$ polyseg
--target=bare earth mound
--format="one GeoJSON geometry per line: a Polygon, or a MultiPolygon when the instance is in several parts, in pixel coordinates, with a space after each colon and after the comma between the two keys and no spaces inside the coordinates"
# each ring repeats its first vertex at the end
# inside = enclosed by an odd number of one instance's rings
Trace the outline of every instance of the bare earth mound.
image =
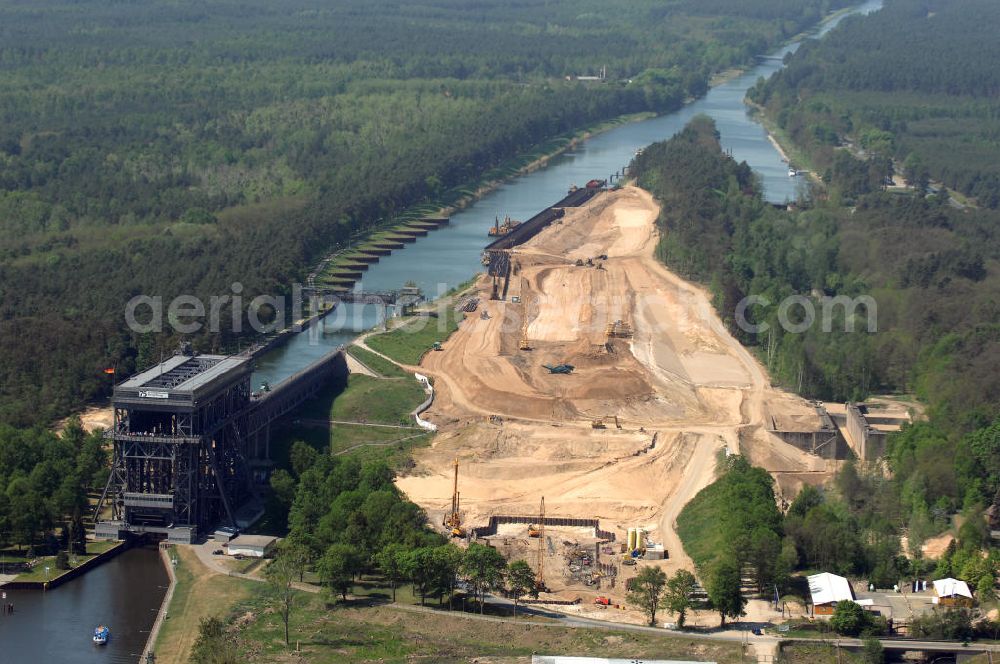
{"type": "MultiPolygon", "coordinates": [[[[459,458],[461,505],[465,525],[484,525],[490,515],[535,515],[544,496],[547,516],[600,518],[602,529],[616,531],[621,542],[628,527],[643,527],[668,549],[667,571],[691,566],[674,531],[674,522],[683,505],[712,480],[717,456],[725,451],[746,453],[757,463],[780,473],[812,475],[826,471],[823,461],[782,442],[764,430],[765,412],[792,419],[814,417],[814,410],[803,400],[771,388],[762,366],[727,332],[703,290],[675,276],[655,259],[657,206],[649,193],[629,188],[600,195],[584,208],[568,210],[565,217],[516,250],[511,259],[514,269],[507,301],[489,301],[491,282],[486,276],[479,281],[480,311],[469,315],[441,352],[427,353],[421,369],[435,379],[436,401],[425,417],[441,427],[432,447],[417,453],[413,473],[398,479],[398,486],[439,524],[450,501],[454,458],[459,458]],[[635,332],[631,338],[607,338],[606,326],[620,320],[635,332]],[[570,375],[550,373],[543,365],[573,364],[570,375]],[[532,350],[519,351],[519,341],[526,335],[532,350]],[[593,428],[594,420],[603,420],[604,428],[593,428]]],[[[556,595],[587,597],[586,588],[552,566],[558,555],[546,563],[546,578],[556,595]]],[[[593,548],[593,541],[553,529],[548,547],[554,552],[571,540],[593,548]]],[[[621,580],[631,570],[621,568],[617,593],[622,595],[621,580]]],[[[617,563],[618,555],[604,555],[602,563],[617,563]]]]}

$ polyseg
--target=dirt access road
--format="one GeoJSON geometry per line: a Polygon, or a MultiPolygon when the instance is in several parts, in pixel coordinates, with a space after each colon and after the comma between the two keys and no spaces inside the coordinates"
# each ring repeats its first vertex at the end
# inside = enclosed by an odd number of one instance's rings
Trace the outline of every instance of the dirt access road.
{"type": "Polygon", "coordinates": [[[718,454],[742,452],[764,468],[789,473],[824,471],[824,463],[764,432],[765,410],[803,418],[814,412],[805,401],[772,388],[763,368],[725,329],[703,289],[680,279],[655,259],[657,205],[649,194],[635,187],[599,195],[589,205],[572,211],[516,251],[511,258],[515,271],[506,301],[489,301],[491,282],[484,276],[477,285],[481,310],[469,315],[441,352],[427,353],[420,370],[435,378],[436,401],[424,416],[441,428],[431,448],[415,453],[415,468],[397,484],[438,523],[450,503],[453,459],[459,458],[461,506],[466,525],[479,525],[495,514],[535,514],[544,495],[547,516],[598,517],[605,529],[644,528],[670,551],[664,568],[691,567],[673,528],[682,506],[713,479],[718,454]],[[635,330],[632,338],[606,338],[606,326],[619,319],[635,330]],[[572,375],[551,374],[542,365],[574,364],[572,375]],[[522,336],[527,336],[531,351],[518,350],[522,336]],[[604,419],[605,429],[592,428],[594,419],[604,419]]]}

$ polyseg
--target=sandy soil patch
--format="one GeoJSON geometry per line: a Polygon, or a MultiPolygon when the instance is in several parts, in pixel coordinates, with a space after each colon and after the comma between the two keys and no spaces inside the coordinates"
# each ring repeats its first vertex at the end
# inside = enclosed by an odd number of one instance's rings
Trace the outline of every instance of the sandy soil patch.
{"type": "MultiPolygon", "coordinates": [[[[675,519],[686,502],[714,479],[717,459],[727,452],[748,454],[756,463],[790,478],[781,489],[790,493],[807,481],[821,481],[830,471],[825,462],[784,443],[766,432],[767,411],[791,419],[807,419],[815,413],[806,401],[774,389],[754,357],[727,332],[704,290],[679,278],[655,259],[657,206],[646,191],[630,188],[600,195],[584,208],[574,210],[514,252],[508,301],[488,301],[491,285],[485,276],[477,286],[489,319],[471,313],[442,352],[426,355],[421,369],[435,379],[437,399],[425,416],[441,428],[431,447],[415,453],[415,468],[396,483],[439,524],[451,500],[452,459],[459,458],[461,506],[466,525],[484,525],[490,515],[537,515],[540,498],[545,498],[546,515],[600,519],[602,529],[618,532],[611,553],[595,552],[602,563],[618,566],[615,589],[605,577],[599,589],[582,582],[563,551],[595,546],[580,534],[563,533],[546,543],[545,577],[555,579],[553,598],[581,597],[586,605],[601,591],[624,601],[624,580],[646,564],[660,565],[667,571],[692,567],[674,531],[675,519]],[[650,541],[665,543],[670,559],[630,567],[620,565],[619,545],[628,527],[646,528],[650,541]],[[635,331],[631,338],[607,338],[606,326],[620,319],[635,331]],[[564,363],[576,367],[570,375],[552,374],[542,366],[564,363]],[[531,351],[519,351],[519,341],[526,332],[531,351]]],[[[499,536],[511,554],[537,566],[537,542],[507,531],[499,536]]]]}
{"type": "MultiPolygon", "coordinates": [[[[84,430],[89,433],[99,428],[105,429],[112,428],[114,417],[113,408],[109,405],[107,406],[92,406],[85,409],[79,416],[84,430]]],[[[69,418],[57,422],[56,431],[61,433],[64,430],[69,418]]]]}
{"type": "Polygon", "coordinates": [[[953,535],[949,533],[945,533],[936,537],[926,540],[921,547],[923,556],[930,559],[938,559],[944,554],[951,542],[955,539],[953,535]]]}

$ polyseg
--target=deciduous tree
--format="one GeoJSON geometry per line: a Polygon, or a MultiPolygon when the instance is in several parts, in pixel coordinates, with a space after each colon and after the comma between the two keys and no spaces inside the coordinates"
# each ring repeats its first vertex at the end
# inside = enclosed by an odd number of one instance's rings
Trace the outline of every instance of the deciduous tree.
{"type": "Polygon", "coordinates": [[[687,612],[691,607],[693,594],[696,588],[696,580],[693,574],[687,570],[680,569],[668,581],[663,600],[663,608],[677,616],[677,623],[679,627],[684,628],[687,612]]]}
{"type": "Polygon", "coordinates": [[[508,567],[506,577],[506,585],[508,593],[514,603],[514,614],[515,620],[517,611],[519,600],[526,595],[530,595],[534,597],[538,597],[538,590],[535,583],[535,573],[525,560],[515,560],[508,567]]]}
{"type": "Polygon", "coordinates": [[[632,589],[628,594],[628,601],[636,605],[647,615],[650,627],[655,625],[656,614],[664,598],[664,593],[667,583],[667,577],[661,569],[654,567],[644,567],[634,579],[632,583],[632,589]]]}
{"type": "Polygon", "coordinates": [[[334,544],[329,547],[316,565],[321,579],[329,588],[333,592],[339,593],[344,602],[347,598],[347,593],[350,589],[355,576],[361,570],[361,561],[355,549],[349,545],[341,544],[334,544]]]}
{"type": "Polygon", "coordinates": [[[501,585],[506,568],[506,562],[501,554],[495,548],[472,542],[466,550],[462,558],[460,569],[463,576],[473,589],[474,595],[480,602],[480,612],[482,613],[485,600],[485,594],[501,585]]]}
{"type": "Polygon", "coordinates": [[[304,559],[295,549],[283,550],[279,549],[278,556],[264,568],[264,573],[267,580],[271,597],[282,619],[284,630],[284,639],[286,646],[290,643],[289,625],[297,591],[293,588],[293,583],[302,573],[306,564],[304,559]]]}
{"type": "Polygon", "coordinates": [[[740,568],[734,557],[726,556],[716,562],[710,572],[706,589],[710,602],[720,616],[720,624],[724,626],[727,618],[734,619],[743,615],[747,600],[742,594],[741,588],[742,584],[740,568]]]}

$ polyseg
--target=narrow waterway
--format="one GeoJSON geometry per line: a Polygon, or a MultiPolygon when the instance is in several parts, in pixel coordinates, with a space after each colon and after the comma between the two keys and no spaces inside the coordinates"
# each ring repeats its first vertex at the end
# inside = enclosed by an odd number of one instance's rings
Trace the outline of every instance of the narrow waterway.
{"type": "MultiPolygon", "coordinates": [[[[627,166],[636,150],[675,135],[695,116],[703,113],[715,119],[723,146],[738,161],[747,161],[760,177],[768,200],[778,203],[796,199],[803,177],[789,177],[788,168],[762,126],[751,117],[744,101],[748,89],[761,77],[767,78],[783,67],[782,57],[798,48],[798,41],[771,54],[746,73],[712,88],[707,95],[675,112],[644,121],[624,125],[598,135],[551,160],[546,167],[510,181],[453,216],[449,225],[382,259],[365,272],[360,286],[366,290],[393,290],[412,280],[429,296],[436,296],[467,280],[482,268],[479,260],[482,248],[488,243],[487,232],[497,215],[524,220],[563,197],[571,184],[581,185],[592,178],[605,178],[627,166]]],[[[254,385],[267,381],[273,385],[376,324],[378,315],[373,306],[340,306],[323,323],[258,359],[254,385]]],[[[882,0],[871,0],[825,23],[812,37],[822,36],[849,14],[876,12],[882,5],[882,0]]]]}
{"type": "Polygon", "coordinates": [[[49,591],[23,590],[4,590],[6,597],[1,603],[14,603],[14,614],[0,614],[0,664],[121,664],[138,662],[168,584],[168,578],[155,547],[149,546],[130,549],[76,579],[49,591]],[[112,635],[105,646],[94,645],[91,641],[94,627],[99,624],[108,625],[112,635]]]}

